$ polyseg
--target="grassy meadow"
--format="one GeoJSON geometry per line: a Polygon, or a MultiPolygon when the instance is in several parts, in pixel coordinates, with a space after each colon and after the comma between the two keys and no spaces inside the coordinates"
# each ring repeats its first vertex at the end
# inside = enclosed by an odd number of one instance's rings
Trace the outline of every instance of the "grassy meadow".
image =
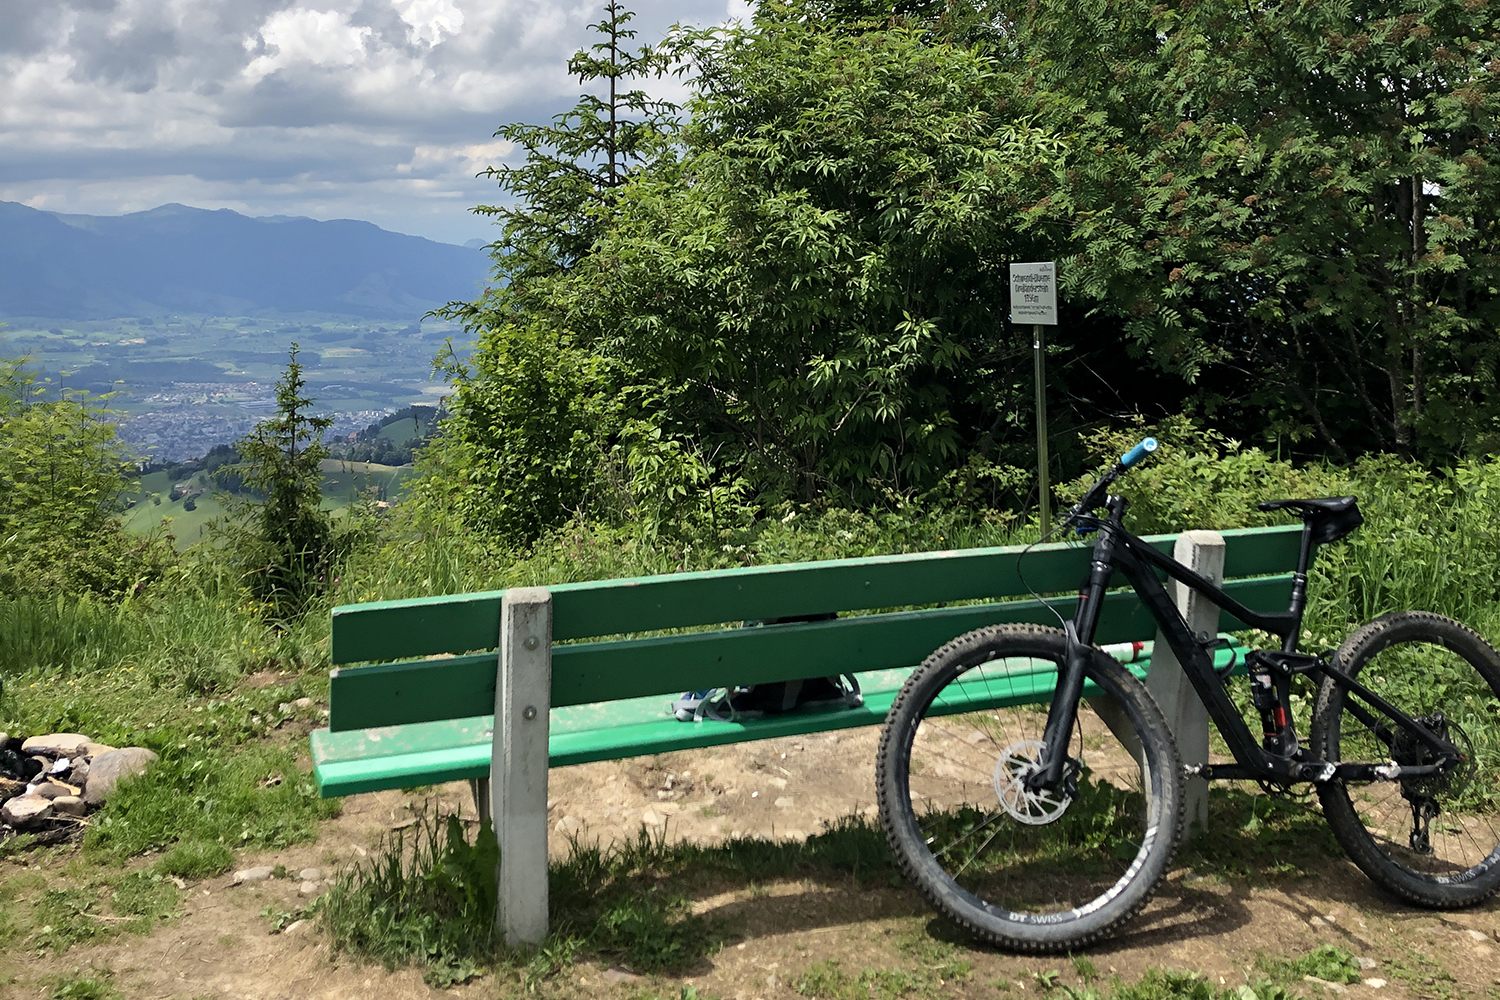
{"type": "MultiPolygon", "coordinates": [[[[327,690],[329,607],[350,602],[711,568],[1027,542],[1035,539],[1035,524],[1015,515],[911,504],[880,513],[794,507],[708,535],[574,521],[521,550],[492,546],[455,533],[424,532],[395,505],[374,537],[347,555],[329,589],[304,616],[278,621],[246,596],[207,544],[188,549],[168,577],[142,595],[118,601],[54,594],[0,598],[0,731],[81,731],[115,745],[146,745],[162,755],[160,764],[109,804],[76,847],[28,848],[25,836],[4,842],[0,851],[17,860],[32,851],[86,868],[88,877],[0,879],[5,904],[0,945],[63,952],[76,945],[153,926],[150,914],[177,904],[173,880],[209,878],[229,870],[245,852],[311,842],[341,804],[316,798],[310,778],[305,732],[318,725],[327,690]]],[[[892,865],[878,831],[857,817],[798,846],[741,840],[716,848],[651,841],[604,851],[580,847],[553,872],[559,931],[539,953],[498,958],[488,928],[491,859],[437,816],[347,873],[319,908],[336,948],[392,965],[416,964],[438,987],[495,967],[519,982],[540,982],[588,956],[651,972],[683,968],[724,945],[726,928],[699,920],[669,886],[691,871],[743,887],[781,878],[889,879],[892,865]]],[[[1170,447],[1121,486],[1136,502],[1132,527],[1141,532],[1270,523],[1253,502],[1281,495],[1358,494],[1368,522],[1351,538],[1320,553],[1314,572],[1306,648],[1334,646],[1354,625],[1386,610],[1421,607],[1457,617],[1500,640],[1500,544],[1493,521],[1500,462],[1471,463],[1439,475],[1389,460],[1297,468],[1247,448],[1216,454],[1170,447]]],[[[1263,838],[1325,857],[1327,834],[1315,813],[1260,811],[1254,795],[1224,805],[1252,816],[1225,824],[1225,841],[1193,862],[1226,878],[1294,862],[1263,838]]],[[[334,507],[370,484],[399,487],[403,469],[325,466],[324,495],[334,507]]],[[[864,996],[860,969],[829,966],[796,987],[809,998],[864,996]]],[[[127,516],[181,510],[181,500],[137,504],[127,516]]],[[[1100,980],[1093,996],[1157,996],[1100,980]]],[[[162,493],[172,485],[147,478],[142,493],[162,493]]]]}
{"type": "MultiPolygon", "coordinates": [[[[129,506],[121,517],[127,531],[142,534],[165,525],[179,550],[209,539],[210,525],[228,512],[222,494],[208,473],[197,473],[185,479],[171,480],[166,471],[159,470],[142,476],[137,489],[127,499],[129,506]]],[[[413,476],[413,467],[327,459],[322,464],[323,510],[340,512],[365,495],[389,502],[400,499],[403,484],[413,476]]],[[[403,421],[408,427],[416,421],[403,421]]]]}

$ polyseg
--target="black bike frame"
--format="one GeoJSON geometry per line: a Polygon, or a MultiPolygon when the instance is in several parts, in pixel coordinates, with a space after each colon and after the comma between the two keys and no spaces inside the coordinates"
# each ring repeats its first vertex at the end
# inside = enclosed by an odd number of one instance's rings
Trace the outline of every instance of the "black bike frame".
{"type": "MultiPolygon", "coordinates": [[[[1213,583],[1122,527],[1127,501],[1111,495],[1104,501],[1109,515],[1098,521],[1089,578],[1081,591],[1073,619],[1064,626],[1069,638],[1069,654],[1058,681],[1043,736],[1045,764],[1027,782],[1038,787],[1055,787],[1063,780],[1065,765],[1103,599],[1117,570],[1122,573],[1150,612],[1237,763],[1202,767],[1199,773],[1208,778],[1247,778],[1273,781],[1386,780],[1441,774],[1460,759],[1454,746],[1321,657],[1307,657],[1303,673],[1329,677],[1431,748],[1441,758],[1438,764],[1398,767],[1385,762],[1334,763],[1285,758],[1268,752],[1257,741],[1226,692],[1211,656],[1216,644],[1195,638],[1154,570],[1160,570],[1250,626],[1282,638],[1282,653],[1295,655],[1307,596],[1307,571],[1312,551],[1311,524],[1305,525],[1288,610],[1264,614],[1248,608],[1213,583]]],[[[1350,700],[1348,710],[1374,732],[1390,734],[1365,708],[1350,700]]]]}

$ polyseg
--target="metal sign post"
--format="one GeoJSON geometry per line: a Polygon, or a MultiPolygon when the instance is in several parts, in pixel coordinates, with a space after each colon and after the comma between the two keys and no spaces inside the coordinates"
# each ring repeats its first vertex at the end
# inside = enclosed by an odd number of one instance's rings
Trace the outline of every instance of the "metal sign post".
{"type": "Polygon", "coordinates": [[[1039,518],[1040,535],[1045,538],[1050,532],[1050,487],[1045,383],[1045,350],[1044,325],[1057,325],[1056,282],[1055,262],[1014,263],[1010,265],[1011,301],[1011,323],[1018,324],[1031,323],[1033,332],[1038,462],[1039,518]]]}

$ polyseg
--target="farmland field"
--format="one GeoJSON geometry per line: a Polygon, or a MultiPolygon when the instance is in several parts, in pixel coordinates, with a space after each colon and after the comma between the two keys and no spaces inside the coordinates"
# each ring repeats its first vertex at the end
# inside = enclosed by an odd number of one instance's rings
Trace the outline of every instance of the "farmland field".
{"type": "MultiPolygon", "coordinates": [[[[211,520],[224,516],[225,508],[218,488],[208,473],[197,473],[184,479],[170,480],[166,471],[156,471],[142,477],[138,491],[130,500],[130,506],[123,516],[127,530],[143,534],[165,522],[179,549],[201,541],[211,520]]],[[[401,486],[413,473],[412,466],[394,466],[329,459],[322,462],[324,509],[337,512],[347,507],[364,492],[371,492],[376,500],[395,500],[399,495],[401,486]]]]}
{"type": "MultiPolygon", "coordinates": [[[[462,353],[465,334],[453,324],[434,320],[407,323],[318,314],[267,318],[183,314],[95,321],[13,318],[0,325],[0,358],[27,358],[52,383],[97,394],[114,393],[108,404],[120,414],[123,435],[145,459],[181,461],[204,455],[212,446],[233,441],[274,410],[274,386],[285,366],[292,343],[298,343],[308,391],[318,412],[335,416],[334,434],[361,430],[385,414],[413,404],[435,405],[448,390],[444,383],[431,377],[431,360],[450,338],[462,353]]],[[[400,443],[416,435],[390,430],[400,443]]]]}

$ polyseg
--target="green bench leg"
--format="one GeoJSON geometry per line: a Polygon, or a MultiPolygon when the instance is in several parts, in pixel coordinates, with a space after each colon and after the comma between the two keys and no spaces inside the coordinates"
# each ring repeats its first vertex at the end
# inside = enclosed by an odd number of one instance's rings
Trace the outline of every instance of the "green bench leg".
{"type": "MultiPolygon", "coordinates": [[[[1175,736],[1184,765],[1206,764],[1209,756],[1209,720],[1207,712],[1162,633],[1158,630],[1145,681],[1175,736]]],[[[1174,545],[1174,558],[1213,583],[1222,585],[1226,548],[1223,536],[1213,531],[1189,531],[1180,535],[1174,545]]],[[[1220,609],[1205,598],[1171,580],[1170,591],[1192,634],[1201,640],[1218,635],[1220,609]]],[[[1185,786],[1185,837],[1191,836],[1194,824],[1207,825],[1207,783],[1202,777],[1190,777],[1185,786]]]]}
{"type": "Polygon", "coordinates": [[[497,924],[508,946],[540,944],[548,932],[548,892],[547,817],[551,667],[552,604],[547,588],[517,588],[506,591],[502,604],[490,783],[495,831],[501,850],[498,878],[497,924]]]}

